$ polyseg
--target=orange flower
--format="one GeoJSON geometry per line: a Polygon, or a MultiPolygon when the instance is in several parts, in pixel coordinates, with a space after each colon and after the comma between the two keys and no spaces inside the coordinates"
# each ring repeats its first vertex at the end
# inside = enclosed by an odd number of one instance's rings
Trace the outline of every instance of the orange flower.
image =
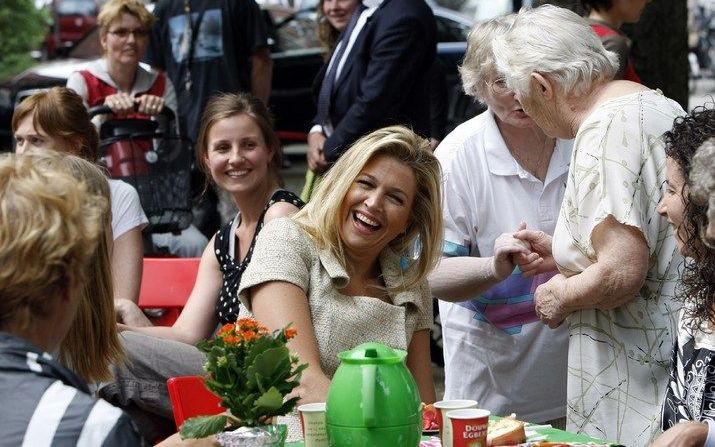
{"type": "Polygon", "coordinates": [[[223,337],[232,333],[235,329],[235,324],[231,323],[227,324],[226,324],[218,331],[218,336],[223,338],[223,337]]]}
{"type": "Polygon", "coordinates": [[[239,335],[227,335],[223,337],[223,341],[226,343],[231,344],[238,344],[242,341],[242,337],[239,335]]]}
{"type": "Polygon", "coordinates": [[[296,329],[292,327],[289,327],[285,329],[285,337],[288,341],[289,340],[293,338],[297,335],[297,331],[296,329]]]}
{"type": "Polygon", "coordinates": [[[249,318],[245,317],[243,318],[239,318],[237,321],[237,327],[241,330],[255,330],[258,328],[258,324],[256,320],[252,318],[249,318]]]}
{"type": "Polygon", "coordinates": [[[247,342],[253,341],[257,339],[258,338],[256,332],[250,331],[242,331],[241,334],[242,338],[247,342]]]}

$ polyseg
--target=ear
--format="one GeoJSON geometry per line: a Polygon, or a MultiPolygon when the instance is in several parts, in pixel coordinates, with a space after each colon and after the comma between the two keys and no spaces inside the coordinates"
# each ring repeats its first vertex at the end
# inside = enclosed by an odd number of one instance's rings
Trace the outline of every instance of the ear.
{"type": "Polygon", "coordinates": [[[107,47],[107,33],[105,33],[100,35],[100,42],[102,49],[102,53],[106,53],[107,47]]]}
{"type": "Polygon", "coordinates": [[[531,88],[532,94],[536,95],[540,95],[546,100],[550,100],[554,98],[555,94],[555,89],[553,84],[551,80],[541,74],[542,73],[534,72],[530,74],[531,78],[531,88]]]}

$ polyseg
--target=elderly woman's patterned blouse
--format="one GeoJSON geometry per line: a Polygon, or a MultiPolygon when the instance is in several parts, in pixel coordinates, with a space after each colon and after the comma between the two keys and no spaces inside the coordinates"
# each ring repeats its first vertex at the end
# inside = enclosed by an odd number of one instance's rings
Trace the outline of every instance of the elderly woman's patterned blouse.
{"type": "Polygon", "coordinates": [[[673,232],[665,218],[658,215],[656,207],[661,197],[665,180],[665,156],[661,135],[672,127],[674,118],[685,113],[678,104],[654,90],[646,90],[605,101],[585,118],[576,135],[563,203],[553,238],[553,254],[560,271],[567,276],[577,275],[598,261],[591,240],[594,228],[610,215],[620,223],[639,230],[650,250],[650,262],[645,281],[638,294],[625,304],[610,310],[588,309],[573,313],[568,319],[570,327],[567,403],[567,428],[629,446],[648,445],[660,431],[659,414],[668,377],[670,350],[673,345],[678,306],[672,299],[680,261],[673,232]]]}

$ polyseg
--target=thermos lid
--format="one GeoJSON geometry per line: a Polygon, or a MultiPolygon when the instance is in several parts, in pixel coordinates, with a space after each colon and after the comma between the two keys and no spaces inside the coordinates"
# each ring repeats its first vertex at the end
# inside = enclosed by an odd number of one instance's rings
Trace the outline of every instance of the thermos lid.
{"type": "Polygon", "coordinates": [[[342,362],[349,364],[393,364],[402,362],[407,354],[404,350],[394,349],[380,343],[368,342],[357,346],[351,350],[342,352],[338,355],[342,362]]]}

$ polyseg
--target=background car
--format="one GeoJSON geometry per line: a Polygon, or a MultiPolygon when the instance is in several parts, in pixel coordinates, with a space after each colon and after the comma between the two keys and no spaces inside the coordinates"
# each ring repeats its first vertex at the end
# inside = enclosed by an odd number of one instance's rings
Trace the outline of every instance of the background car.
{"type": "Polygon", "coordinates": [[[78,42],[97,25],[98,4],[93,0],[54,0],[50,5],[53,22],[43,44],[43,57],[48,58],[64,55],[78,42]]]}
{"type": "MultiPolygon", "coordinates": [[[[297,12],[278,6],[264,6],[264,14],[269,27],[270,44],[274,65],[270,106],[276,118],[276,126],[282,141],[305,141],[315,110],[312,86],[315,77],[324,62],[325,55],[316,33],[316,16],[314,8],[304,9],[297,12]]],[[[96,27],[72,47],[66,58],[41,63],[0,84],[0,151],[12,148],[11,117],[16,103],[40,89],[65,84],[68,76],[73,72],[83,69],[88,63],[102,55],[96,27]]],[[[438,55],[444,66],[448,87],[448,130],[476,113],[477,109],[474,103],[462,93],[457,67],[465,53],[467,35],[471,27],[471,21],[456,13],[433,5],[437,23],[438,55]]]]}

